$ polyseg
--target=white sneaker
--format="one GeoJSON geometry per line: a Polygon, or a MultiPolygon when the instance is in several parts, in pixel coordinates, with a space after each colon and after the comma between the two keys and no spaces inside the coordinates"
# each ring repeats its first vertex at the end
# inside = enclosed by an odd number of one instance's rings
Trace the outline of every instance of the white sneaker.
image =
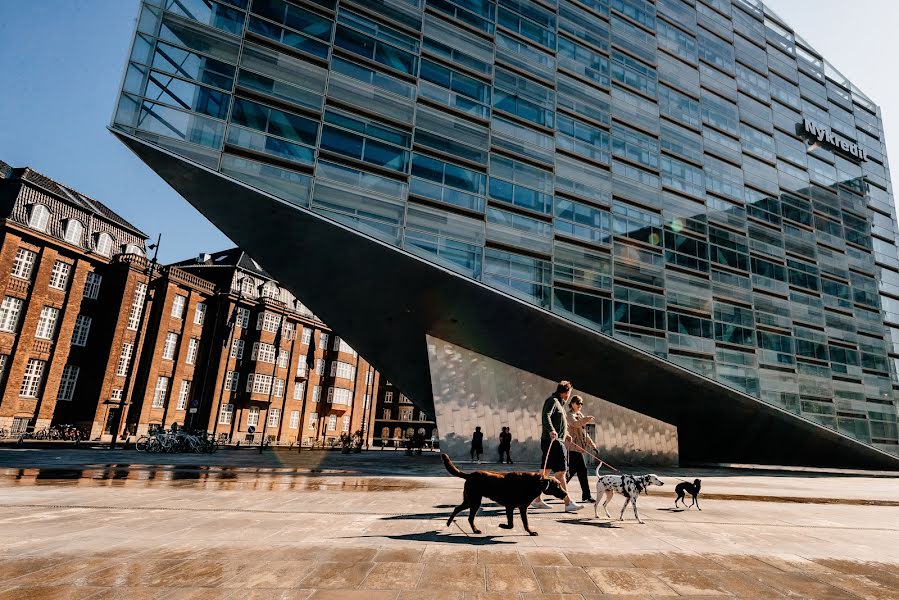
{"type": "Polygon", "coordinates": [[[568,512],[575,512],[580,510],[584,507],[583,506],[573,501],[570,501],[565,507],[565,511],[568,512]]]}
{"type": "Polygon", "coordinates": [[[530,504],[531,508],[538,509],[547,509],[552,508],[541,499],[542,498],[537,498],[530,504]]]}

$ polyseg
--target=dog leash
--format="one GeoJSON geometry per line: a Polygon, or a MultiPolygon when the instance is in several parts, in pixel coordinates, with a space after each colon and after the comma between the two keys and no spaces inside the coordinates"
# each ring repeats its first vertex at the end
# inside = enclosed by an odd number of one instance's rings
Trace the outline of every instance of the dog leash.
{"type": "Polygon", "coordinates": [[[596,470],[598,470],[605,466],[617,473],[622,473],[619,470],[598,456],[590,452],[573,442],[569,442],[569,444],[580,452],[586,454],[599,461],[599,465],[596,470]]]}

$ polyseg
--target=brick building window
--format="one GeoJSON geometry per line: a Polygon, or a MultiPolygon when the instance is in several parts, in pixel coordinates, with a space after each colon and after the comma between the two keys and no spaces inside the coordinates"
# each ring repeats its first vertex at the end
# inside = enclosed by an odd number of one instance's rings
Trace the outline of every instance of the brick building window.
{"type": "Polygon", "coordinates": [[[291,340],[295,338],[296,324],[288,321],[284,318],[282,329],[282,335],[284,339],[291,340]]]}
{"type": "Polygon", "coordinates": [[[307,373],[307,356],[301,356],[298,358],[298,362],[296,374],[299,377],[305,377],[307,373]]]}
{"type": "Polygon", "coordinates": [[[268,416],[268,427],[277,427],[280,419],[280,409],[276,408],[270,408],[268,416]]]}
{"type": "Polygon", "coordinates": [[[284,394],[285,380],[281,379],[275,379],[274,383],[273,394],[276,397],[283,397],[284,394]]]}
{"type": "Polygon", "coordinates": [[[259,421],[260,411],[259,407],[253,407],[249,408],[247,419],[247,425],[255,427],[258,426],[259,421]]]}
{"type": "Polygon", "coordinates": [[[191,386],[191,381],[187,380],[183,380],[180,387],[176,410],[185,410],[191,386]]]}
{"type": "Polygon", "coordinates": [[[30,280],[36,257],[36,253],[30,250],[19,248],[16,253],[11,274],[15,277],[23,279],[30,280]]]}
{"type": "Polygon", "coordinates": [[[7,354],[0,354],[0,386],[4,382],[6,373],[7,371],[9,355],[7,354]]]}
{"type": "Polygon", "coordinates": [[[233,341],[231,352],[231,358],[242,359],[243,357],[245,343],[244,340],[237,339],[233,341]]]}
{"type": "Polygon", "coordinates": [[[391,409],[385,407],[382,411],[382,419],[386,420],[390,420],[391,418],[391,409]]]}
{"type": "Polygon", "coordinates": [[[107,233],[103,232],[96,236],[95,248],[95,252],[103,256],[109,257],[111,255],[113,247],[113,238],[107,233]]]}
{"type": "Polygon", "coordinates": [[[133,330],[137,330],[139,326],[142,314],[144,302],[146,295],[147,288],[146,284],[142,282],[138,282],[135,288],[135,291],[129,315],[128,324],[128,329],[133,330]]]}
{"type": "Polygon", "coordinates": [[[384,401],[385,403],[389,403],[393,401],[393,392],[391,391],[386,391],[384,397],[384,401]]]}
{"type": "Polygon", "coordinates": [[[409,407],[400,407],[399,412],[399,416],[401,421],[413,421],[413,413],[414,409],[409,407]]]}
{"type": "Polygon", "coordinates": [[[342,419],[342,432],[347,433],[349,432],[350,424],[350,417],[345,415],[342,419]]]}
{"type": "Polygon", "coordinates": [[[0,304],[0,330],[10,332],[16,332],[23,303],[22,299],[6,296],[0,304]]]}
{"type": "Polygon", "coordinates": [[[27,429],[28,424],[30,420],[28,417],[14,417],[12,422],[11,429],[11,434],[18,434],[25,433],[27,429]]]}
{"type": "MultiPolygon", "coordinates": [[[[305,387],[305,384],[302,382],[298,382],[294,384],[293,395],[293,400],[302,400],[305,387]]],[[[2,376],[0,376],[0,382],[2,382],[2,376]]]]}
{"type": "Polygon", "coordinates": [[[204,323],[207,306],[203,303],[198,303],[195,309],[194,324],[201,325],[204,323]]]}
{"type": "Polygon", "coordinates": [[[250,310],[242,307],[237,308],[236,324],[243,329],[248,328],[249,324],[250,314],[250,310]]]}
{"type": "Polygon", "coordinates": [[[61,379],[57,397],[57,401],[72,401],[74,396],[75,389],[80,371],[80,367],[72,364],[67,364],[64,368],[61,379]]]}
{"type": "Polygon", "coordinates": [[[313,387],[312,401],[316,403],[321,401],[321,386],[317,385],[313,387]]]}
{"type": "Polygon", "coordinates": [[[331,376],[335,376],[339,378],[350,379],[354,379],[355,375],[355,369],[351,364],[339,361],[334,361],[331,366],[331,376]]]}
{"type": "Polygon", "coordinates": [[[227,371],[227,372],[224,384],[224,391],[235,391],[238,387],[239,377],[239,373],[235,371],[227,371]]]}
{"type": "Polygon", "coordinates": [[[83,297],[91,299],[96,299],[99,293],[102,281],[102,276],[94,272],[89,272],[87,277],[83,294],[83,297]]]}
{"type": "Polygon", "coordinates": [[[327,427],[329,431],[335,431],[337,426],[337,416],[333,414],[329,416],[328,421],[328,425],[327,427]]]}
{"type": "Polygon", "coordinates": [[[28,361],[22,383],[20,389],[20,396],[28,398],[36,398],[39,393],[44,371],[46,365],[46,361],[32,358],[28,361]]]}
{"type": "Polygon", "coordinates": [[[119,376],[126,376],[129,367],[134,345],[126,342],[123,345],[119,360],[118,362],[116,374],[119,376]]]}
{"type": "Polygon", "coordinates": [[[328,402],[348,406],[352,406],[352,394],[349,389],[341,388],[329,387],[328,394],[328,402]]]}
{"type": "Polygon", "coordinates": [[[412,404],[412,403],[411,399],[410,399],[403,394],[401,393],[399,396],[399,402],[403,404],[412,404]]]}
{"type": "Polygon", "coordinates": [[[117,388],[112,389],[110,394],[111,400],[117,402],[121,402],[123,393],[124,390],[117,388]]]}
{"type": "Polygon", "coordinates": [[[276,353],[275,346],[261,342],[254,342],[252,351],[251,360],[257,360],[265,363],[274,364],[276,357],[275,358],[276,353]]]}
{"type": "Polygon", "coordinates": [[[188,348],[187,355],[185,360],[186,364],[194,364],[197,355],[199,344],[199,338],[190,338],[188,348]]]}
{"type": "Polygon", "coordinates": [[[219,424],[226,425],[230,425],[232,421],[234,409],[234,404],[223,404],[220,409],[219,420],[219,424]]]}
{"type": "Polygon", "coordinates": [[[320,337],[319,343],[318,346],[320,349],[327,349],[328,345],[329,338],[329,334],[325,333],[322,333],[320,337]]]}
{"type": "Polygon", "coordinates": [[[321,376],[322,375],[324,374],[324,360],[320,358],[315,360],[317,361],[316,362],[315,373],[321,376]]]}
{"type": "Polygon", "coordinates": [[[85,315],[79,315],[76,320],[72,336],[72,345],[84,347],[87,343],[92,321],[92,317],[85,315]]]}
{"type": "Polygon", "coordinates": [[[184,312],[186,304],[186,296],[176,295],[173,301],[171,315],[173,318],[182,319],[184,312]]]}
{"type": "Polygon", "coordinates": [[[318,418],[318,414],[316,413],[311,413],[309,416],[309,429],[313,430],[317,428],[318,418]]]}
{"type": "Polygon", "coordinates": [[[179,337],[175,332],[168,332],[165,341],[162,353],[162,358],[166,360],[171,360],[174,358],[175,352],[179,337]]]}
{"type": "Polygon", "coordinates": [[[56,331],[56,326],[60,309],[53,307],[45,306],[41,312],[35,334],[35,337],[41,339],[52,339],[56,331]]]}
{"type": "Polygon", "coordinates": [[[299,411],[292,411],[290,416],[289,427],[291,429],[297,429],[299,421],[299,415],[300,415],[299,411]]]}
{"type": "Polygon", "coordinates": [[[163,376],[159,376],[157,380],[152,403],[152,408],[162,408],[165,402],[169,385],[169,377],[163,376]]]}
{"type": "Polygon", "coordinates": [[[83,226],[81,222],[75,219],[68,219],[66,222],[64,236],[65,241],[71,244],[79,246],[81,245],[83,230],[83,226]]]}
{"type": "Polygon", "coordinates": [[[45,232],[49,223],[50,213],[49,209],[45,206],[41,204],[30,204],[29,219],[29,226],[34,229],[45,232]]]}
{"type": "Polygon", "coordinates": [[[257,373],[251,373],[248,375],[247,388],[248,392],[260,394],[270,394],[272,383],[272,377],[269,375],[265,375],[257,373]]]}
{"type": "Polygon", "coordinates": [[[261,312],[257,318],[257,330],[262,330],[272,332],[277,332],[280,326],[281,320],[281,316],[270,312],[261,312]]]}
{"type": "Polygon", "coordinates": [[[71,268],[71,265],[62,261],[55,261],[51,274],[49,286],[51,288],[62,290],[66,290],[71,268]]]}
{"type": "Polygon", "coordinates": [[[289,359],[289,353],[283,349],[278,352],[278,368],[287,368],[289,359]]]}
{"type": "Polygon", "coordinates": [[[302,335],[301,343],[306,345],[310,344],[313,331],[312,328],[304,327],[302,335]]]}

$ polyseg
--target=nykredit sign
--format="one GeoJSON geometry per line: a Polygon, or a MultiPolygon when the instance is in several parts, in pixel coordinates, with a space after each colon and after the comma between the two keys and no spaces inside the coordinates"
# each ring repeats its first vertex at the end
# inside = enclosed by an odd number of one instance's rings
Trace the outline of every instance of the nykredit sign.
{"type": "Polygon", "coordinates": [[[864,149],[854,143],[849,142],[836,134],[828,127],[820,125],[805,117],[800,127],[805,133],[819,142],[848,154],[862,161],[866,161],[867,157],[864,149]]]}

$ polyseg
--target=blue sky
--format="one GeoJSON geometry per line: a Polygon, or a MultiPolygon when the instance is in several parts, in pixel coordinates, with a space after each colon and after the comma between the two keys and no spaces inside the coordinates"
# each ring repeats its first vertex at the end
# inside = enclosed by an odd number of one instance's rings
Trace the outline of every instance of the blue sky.
{"type": "MultiPolygon", "coordinates": [[[[137,12],[137,0],[0,0],[0,159],[15,166],[31,166],[46,175],[106,203],[153,238],[160,232],[164,235],[159,259],[168,262],[233,245],[124,147],[107,131],[137,12]]],[[[892,0],[855,0],[850,11],[845,0],[770,0],[767,4],[883,109],[889,153],[899,161],[899,87],[892,63],[899,57],[899,38],[893,29],[899,20],[899,3],[892,0]]]]}

